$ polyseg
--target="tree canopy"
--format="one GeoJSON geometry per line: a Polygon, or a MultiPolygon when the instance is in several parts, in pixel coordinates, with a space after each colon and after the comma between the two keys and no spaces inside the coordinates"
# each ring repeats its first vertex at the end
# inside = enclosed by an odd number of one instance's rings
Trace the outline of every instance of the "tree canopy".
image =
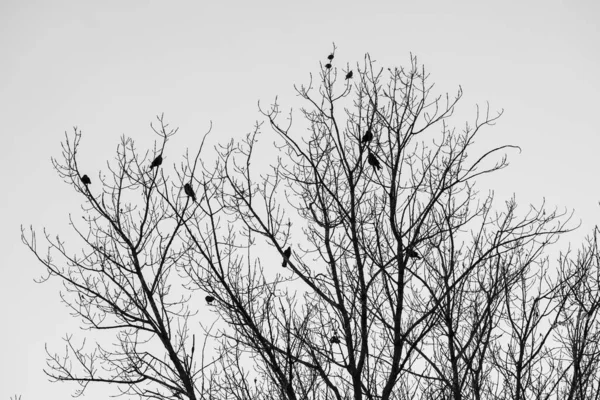
{"type": "Polygon", "coordinates": [[[561,234],[573,229],[569,215],[547,209],[544,203],[519,210],[515,198],[498,206],[493,193],[481,194],[477,189],[477,179],[507,167],[508,153],[519,148],[509,144],[481,151],[473,145],[481,130],[494,124],[502,114],[477,107],[473,121],[458,129],[449,123],[462,94],[435,96],[428,72],[412,56],[408,67],[380,68],[368,56],[352,69],[335,65],[341,57],[334,50],[321,64],[318,78],[295,88],[305,105],[300,112],[307,130],[283,116],[278,102],[259,110],[276,137],[277,158],[259,149],[258,138],[266,135],[260,122],[244,139],[215,147],[216,163],[203,162],[205,140],[193,157],[185,154],[178,165],[167,166],[170,139],[176,134],[160,115],[152,130],[160,138],[151,152],[139,153],[132,138],[123,138],[106,175],[81,174],[86,161],[77,158],[82,135],[78,128],[64,138],[62,157],[52,162],[60,177],[83,198],[83,223],[70,221],[85,248],[74,256],[68,243],[43,231],[50,251],[39,251],[34,230],[21,232],[24,241],[48,271],[47,278],[60,279],[67,290],[61,297],[87,330],[112,332],[117,340],[86,343],[75,335],[66,337],[67,353],[61,356],[49,350],[47,374],[54,380],[78,382],[80,395],[90,383],[111,383],[122,393],[149,399],[320,399],[353,400],[593,398],[600,396],[599,339],[600,277],[596,229],[577,254],[569,252],[552,261],[546,252],[561,234]],[[270,172],[255,171],[256,160],[273,157],[270,172]]]}

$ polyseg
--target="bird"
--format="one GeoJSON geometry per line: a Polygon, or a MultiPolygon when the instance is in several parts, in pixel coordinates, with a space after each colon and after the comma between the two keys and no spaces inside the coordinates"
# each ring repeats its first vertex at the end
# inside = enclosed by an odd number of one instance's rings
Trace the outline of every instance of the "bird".
{"type": "Polygon", "coordinates": [[[83,183],[83,184],[87,186],[87,185],[91,184],[91,180],[90,179],[87,175],[83,175],[81,178],[81,180],[83,183]]]}
{"type": "Polygon", "coordinates": [[[335,334],[330,338],[330,342],[333,344],[340,344],[340,340],[338,336],[335,334]]]}
{"type": "Polygon", "coordinates": [[[353,76],[353,71],[350,71],[346,74],[345,79],[347,80],[352,78],[353,76]]]}
{"type": "Polygon", "coordinates": [[[328,61],[329,59],[330,61],[334,59],[334,54],[332,53],[327,57],[328,61]]]}
{"type": "Polygon", "coordinates": [[[283,260],[282,267],[286,267],[292,252],[291,247],[291,246],[284,251],[283,256],[284,257],[283,260]]]}
{"type": "Polygon", "coordinates": [[[209,304],[210,304],[216,299],[212,296],[208,295],[205,298],[206,302],[209,304]]]}
{"type": "Polygon", "coordinates": [[[189,182],[184,185],[184,190],[187,195],[187,196],[191,197],[194,202],[196,202],[196,196],[189,182]]]}
{"type": "Polygon", "coordinates": [[[370,142],[373,138],[373,134],[370,128],[369,128],[363,136],[361,140],[361,143],[365,143],[370,142]]]}
{"type": "Polygon", "coordinates": [[[406,253],[410,259],[411,258],[421,259],[421,257],[418,253],[418,252],[411,248],[407,248],[406,251],[406,253]]]}
{"type": "Polygon", "coordinates": [[[163,160],[162,155],[163,154],[159,154],[152,162],[150,168],[151,169],[155,167],[159,167],[162,163],[163,160]]]}
{"type": "Polygon", "coordinates": [[[373,166],[376,170],[381,169],[381,166],[379,161],[374,154],[369,151],[367,160],[369,164],[369,165],[373,166]]]}
{"type": "Polygon", "coordinates": [[[326,65],[325,63],[325,68],[328,69],[329,69],[333,66],[329,63],[327,63],[326,65]]]}

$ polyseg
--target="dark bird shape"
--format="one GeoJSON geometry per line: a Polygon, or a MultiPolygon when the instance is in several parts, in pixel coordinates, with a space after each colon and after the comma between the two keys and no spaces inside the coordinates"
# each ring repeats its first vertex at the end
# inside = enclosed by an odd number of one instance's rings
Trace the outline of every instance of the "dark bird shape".
{"type": "Polygon", "coordinates": [[[81,178],[81,180],[83,183],[83,184],[87,186],[87,185],[91,184],[91,180],[90,179],[87,175],[83,175],[81,178]]]}
{"type": "Polygon", "coordinates": [[[353,76],[353,71],[350,71],[346,74],[345,79],[347,80],[352,78],[353,76]]]}
{"type": "Polygon", "coordinates": [[[329,69],[333,66],[329,63],[327,63],[326,65],[325,63],[325,68],[328,69],[329,69]]]}
{"type": "Polygon", "coordinates": [[[381,166],[379,161],[374,154],[369,151],[367,160],[369,164],[369,165],[373,166],[376,170],[381,169],[381,166]]]}
{"type": "Polygon", "coordinates": [[[209,304],[210,304],[216,299],[212,296],[208,295],[205,298],[206,302],[209,304]]]}
{"type": "Polygon", "coordinates": [[[151,169],[155,167],[159,167],[162,163],[163,161],[162,154],[159,154],[152,162],[150,168],[151,169]]]}
{"type": "Polygon", "coordinates": [[[328,61],[329,59],[330,61],[334,59],[334,54],[332,53],[327,57],[328,61]]]}
{"type": "Polygon", "coordinates": [[[284,257],[283,260],[282,267],[286,267],[289,261],[289,259],[291,256],[292,251],[290,246],[284,251],[283,256],[284,257]]]}
{"type": "Polygon", "coordinates": [[[191,197],[194,202],[196,202],[196,196],[194,191],[189,183],[186,183],[184,186],[184,190],[187,196],[191,197]]]}
{"type": "Polygon", "coordinates": [[[421,259],[421,257],[418,253],[418,252],[411,248],[407,248],[406,251],[406,253],[410,259],[411,258],[421,259]]]}
{"type": "Polygon", "coordinates": [[[340,344],[341,342],[338,336],[337,335],[333,335],[330,339],[330,342],[333,344],[340,344]]]}
{"type": "Polygon", "coordinates": [[[370,142],[373,138],[373,134],[371,130],[372,129],[367,129],[366,133],[363,136],[361,140],[361,143],[366,143],[370,142]]]}

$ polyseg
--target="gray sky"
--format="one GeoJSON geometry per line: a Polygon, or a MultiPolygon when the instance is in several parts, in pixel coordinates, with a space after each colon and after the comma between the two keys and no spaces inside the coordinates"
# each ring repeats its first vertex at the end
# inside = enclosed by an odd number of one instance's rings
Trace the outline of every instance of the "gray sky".
{"type": "MultiPolygon", "coordinates": [[[[148,124],[160,113],[181,130],[173,148],[196,148],[212,120],[214,142],[244,135],[260,117],[257,100],[269,105],[277,94],[284,109],[298,105],[292,84],[308,83],[309,73],[316,74],[335,41],[337,65],[360,62],[367,51],[383,68],[408,64],[410,51],[425,64],[438,91],[454,93],[460,84],[465,93],[453,123],[458,129],[474,117],[475,105],[489,101],[492,110],[506,110],[496,126],[485,130],[478,139],[483,145],[514,143],[524,151],[511,153],[511,167],[488,179],[481,187],[494,188],[501,199],[515,194],[523,208],[545,197],[548,205],[575,210],[575,219],[584,225],[571,239],[574,244],[598,222],[600,190],[597,180],[598,129],[597,124],[600,62],[599,3],[591,0],[497,1],[280,1],[21,1],[1,0],[0,5],[0,109],[3,146],[0,170],[5,193],[0,200],[3,221],[0,225],[0,308],[2,319],[0,334],[0,400],[21,393],[24,399],[66,399],[76,385],[49,383],[43,373],[46,342],[53,351],[62,351],[61,337],[66,333],[82,335],[57,296],[60,285],[55,282],[39,285],[32,281],[44,271],[18,238],[21,224],[69,236],[68,213],[79,208],[80,199],[62,183],[51,166],[50,156],[60,156],[60,141],[76,124],[83,132],[81,156],[93,179],[113,154],[121,134],[132,136],[143,150],[150,148],[154,138],[148,124]]],[[[85,398],[102,399],[103,390],[95,390],[85,398]]],[[[180,154],[174,153],[168,162],[176,162],[180,154]]]]}

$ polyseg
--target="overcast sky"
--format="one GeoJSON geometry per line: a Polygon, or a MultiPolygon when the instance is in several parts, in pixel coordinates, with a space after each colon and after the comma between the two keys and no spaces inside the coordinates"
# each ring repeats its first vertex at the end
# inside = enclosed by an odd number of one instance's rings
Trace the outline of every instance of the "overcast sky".
{"type": "MultiPolygon", "coordinates": [[[[43,268],[20,242],[20,224],[69,236],[68,213],[78,209],[81,200],[60,180],[50,164],[50,156],[60,156],[60,142],[74,125],[83,130],[81,157],[94,176],[112,156],[122,134],[135,138],[141,150],[150,149],[154,138],[148,124],[161,112],[173,126],[180,126],[175,148],[195,148],[212,120],[214,142],[243,137],[260,117],[256,102],[270,103],[277,94],[284,108],[299,105],[292,86],[308,82],[310,72],[317,75],[320,63],[336,43],[336,63],[356,65],[367,52],[383,67],[408,65],[411,51],[427,67],[440,93],[462,87],[465,94],[453,123],[459,129],[475,111],[475,104],[489,102],[492,110],[506,110],[496,126],[486,129],[478,139],[485,144],[517,144],[523,151],[510,154],[511,166],[485,182],[501,199],[515,194],[523,207],[546,198],[547,205],[575,211],[575,223],[582,219],[582,227],[571,241],[575,245],[599,220],[600,187],[597,180],[598,125],[600,82],[600,5],[593,0],[495,1],[285,1],[20,1],[0,0],[0,130],[3,144],[0,168],[4,193],[0,198],[1,222],[0,289],[0,400],[21,393],[24,399],[67,399],[76,385],[49,383],[43,372],[46,342],[54,352],[64,349],[59,339],[66,333],[82,335],[58,297],[58,283],[36,284],[32,280],[42,275],[43,268]]],[[[104,399],[103,390],[95,390],[85,398],[104,399]]],[[[177,162],[178,153],[168,161],[177,162]]]]}

